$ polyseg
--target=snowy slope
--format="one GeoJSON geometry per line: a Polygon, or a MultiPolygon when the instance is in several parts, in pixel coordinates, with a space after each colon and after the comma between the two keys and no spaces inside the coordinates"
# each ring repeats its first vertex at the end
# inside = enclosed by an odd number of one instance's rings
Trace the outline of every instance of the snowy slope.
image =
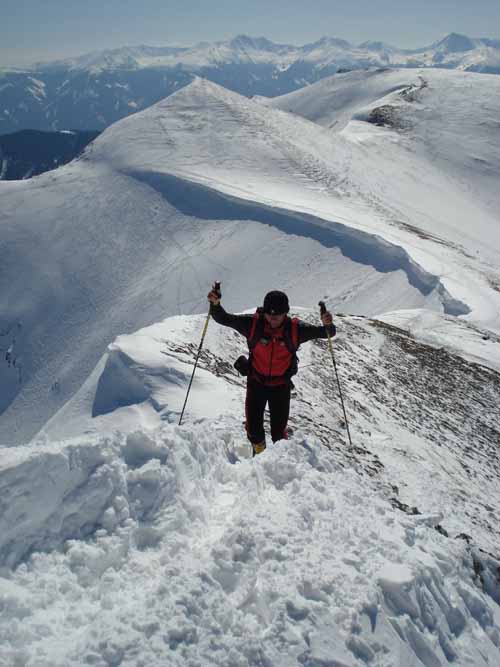
{"type": "Polygon", "coordinates": [[[175,665],[246,667],[336,666],[493,667],[500,653],[499,540],[495,512],[500,500],[499,423],[500,341],[496,194],[485,169],[476,181],[466,156],[471,148],[495,170],[496,137],[487,115],[497,102],[481,76],[437,72],[425,88],[414,81],[390,92],[386,82],[352,106],[342,132],[198,81],[156,106],[108,129],[77,162],[27,182],[0,183],[0,263],[4,288],[0,294],[0,347],[17,363],[0,365],[0,484],[0,665],[33,667],[175,665]],[[334,344],[354,447],[349,448],[325,340],[303,345],[290,422],[294,435],[249,460],[243,425],[244,383],[231,366],[245,342],[233,332],[211,323],[182,429],[176,426],[206,314],[206,292],[213,279],[222,280],[224,306],[234,311],[256,306],[270,287],[285,288],[298,315],[317,322],[317,312],[298,308],[325,298],[334,311],[339,333],[334,344]],[[366,120],[382,105],[412,124],[377,126],[366,120]],[[471,100],[462,92],[468,82],[480,103],[480,123],[472,123],[471,100]],[[469,133],[459,149],[454,147],[465,127],[469,133]]]}
{"type": "MultiPolygon", "coordinates": [[[[482,333],[463,321],[426,311],[399,311],[374,321],[361,317],[338,317],[338,333],[335,344],[348,413],[352,418],[352,437],[355,449],[349,452],[337,387],[334,383],[325,340],[303,345],[299,352],[301,370],[297,378],[291,420],[291,428],[306,433],[312,431],[325,445],[339,448],[338,457],[348,466],[356,459],[361,467],[376,475],[383,463],[394,472],[390,482],[400,487],[401,501],[429,512],[442,511],[444,527],[451,531],[470,533],[483,548],[500,552],[498,537],[492,530],[491,508],[499,491],[500,458],[498,453],[500,413],[496,398],[500,385],[500,337],[484,338],[482,333]],[[423,338],[433,336],[428,344],[419,343],[418,314],[423,338]],[[427,484],[420,471],[428,466],[433,475],[427,484]],[[459,512],[451,512],[452,503],[459,512]]],[[[81,391],[50,420],[38,437],[55,441],[85,433],[91,435],[156,428],[165,422],[178,423],[205,316],[176,316],[114,341],[81,391]]],[[[211,322],[186,412],[187,424],[210,418],[231,422],[234,443],[247,456],[244,416],[245,381],[233,368],[234,359],[246,351],[245,341],[237,333],[211,322]]],[[[318,316],[306,311],[296,312],[315,323],[318,316]]]]}
{"type": "Polygon", "coordinates": [[[338,132],[344,131],[350,122],[367,118],[376,123],[404,131],[410,142],[417,144],[434,158],[441,158],[440,167],[448,171],[451,165],[469,179],[476,175],[476,180],[481,181],[483,189],[490,188],[490,197],[495,194],[492,184],[498,176],[498,120],[500,83],[485,76],[439,70],[428,71],[420,69],[415,71],[379,69],[340,74],[274,100],[261,100],[266,105],[294,113],[338,132]],[[374,111],[384,107],[387,116],[376,115],[374,111]]]}
{"type": "Polygon", "coordinates": [[[154,168],[160,172],[170,172],[235,196],[273,206],[282,206],[320,217],[330,229],[335,222],[346,223],[351,228],[379,235],[392,244],[403,246],[420,266],[453,289],[453,297],[467,305],[450,307],[456,313],[471,310],[489,326],[498,327],[499,294],[495,290],[500,249],[498,222],[500,197],[495,186],[500,169],[498,162],[498,135],[491,111],[498,107],[497,85],[488,76],[436,71],[429,72],[432,83],[423,90],[419,71],[410,73],[402,95],[377,101],[376,106],[395,104],[413,120],[423,106],[429,114],[440,113],[437,120],[423,137],[391,128],[380,128],[366,121],[371,109],[358,108],[359,118],[339,136],[291,115],[260,113],[252,103],[201,79],[150,110],[150,118],[157,118],[145,134],[130,117],[114,125],[95,146],[96,159],[105,155],[115,167],[134,172],[154,168]],[[465,128],[471,133],[466,146],[478,151],[466,158],[459,149],[453,161],[449,156],[465,128]],[[119,140],[125,132],[140,149],[132,156],[125,142],[119,140]],[[476,123],[478,98],[484,123],[476,123]],[[447,113],[440,110],[444,100],[454,123],[450,125],[447,113]],[[168,149],[169,167],[164,166],[163,147],[168,149]],[[474,88],[474,95],[465,94],[469,86],[474,88]],[[429,106],[424,106],[429,86],[429,106]],[[223,118],[224,132],[218,129],[223,118]]]}
{"type": "MultiPolygon", "coordinates": [[[[338,318],[337,358],[351,422],[354,449],[350,450],[339,422],[338,398],[330,385],[325,341],[303,345],[293,411],[294,438],[272,445],[257,459],[235,461],[234,451],[242,453],[241,384],[230,364],[243,343],[230,331],[211,324],[185,426],[171,425],[188,381],[202,316],[173,318],[115,341],[97,377],[93,395],[103,414],[93,421],[96,431],[59,444],[39,440],[36,446],[4,449],[0,469],[1,497],[12,499],[0,517],[0,638],[0,663],[58,667],[84,664],[245,666],[340,665],[347,667],[402,665],[494,666],[500,651],[500,591],[496,574],[499,539],[489,526],[498,499],[498,452],[485,469],[483,458],[498,422],[492,414],[500,375],[452,355],[420,345],[398,329],[363,318],[338,318]],[[468,377],[470,394],[465,402],[460,390],[468,377]],[[477,431],[477,424],[490,420],[491,432],[477,431]],[[128,433],[98,434],[122,425],[128,433]]],[[[86,410],[76,403],[51,424],[60,433],[86,410]]]]}
{"type": "MultiPolygon", "coordinates": [[[[498,123],[500,84],[486,76],[436,70],[373,70],[336,75],[295,93],[264,102],[269,106],[298,114],[332,130],[352,142],[362,142],[370,148],[371,156],[376,158],[379,171],[386,172],[388,162],[377,148],[392,144],[389,156],[392,160],[399,151],[398,161],[423,188],[425,184],[422,168],[441,171],[433,184],[433,189],[449,189],[450,185],[442,176],[455,180],[455,185],[465,190],[468,196],[486,209],[498,224],[500,202],[496,185],[500,172],[500,162],[498,158],[498,123]],[[386,131],[368,133],[366,123],[358,121],[368,121],[386,131]]],[[[499,246],[498,227],[497,223],[487,236],[487,242],[499,246]]],[[[464,234],[466,226],[460,216],[456,223],[464,234]]],[[[455,207],[457,216],[460,208],[456,196],[452,202],[455,207]]],[[[485,237],[488,231],[481,227],[477,236],[485,237]]],[[[426,196],[435,205],[432,189],[426,196]]],[[[410,186],[406,184],[403,177],[398,186],[406,185],[404,195],[410,186]]],[[[482,225],[482,219],[474,221],[475,225],[482,225]]],[[[445,222],[452,226],[453,219],[445,222]]]]}
{"type": "Polygon", "coordinates": [[[16,397],[2,417],[1,443],[26,440],[80,387],[113,337],[171,314],[206,310],[206,292],[215,277],[222,279],[230,308],[260,302],[270,284],[280,284],[304,304],[335,293],[352,309],[367,313],[409,305],[440,304],[431,279],[427,282],[410,264],[403,252],[395,261],[385,262],[383,245],[375,266],[369,264],[362,253],[343,231],[325,242],[317,232],[311,240],[303,230],[299,236],[286,232],[295,222],[291,214],[227,205],[224,199],[206,201],[204,192],[194,193],[192,201],[207,202],[196,216],[176,201],[185,191],[182,181],[174,181],[169,195],[174,198],[174,206],[148,186],[117,172],[80,163],[56,173],[55,181],[36,179],[35,186],[17,182],[3,201],[12,203],[12,222],[4,224],[4,265],[10,289],[2,294],[3,349],[15,341],[16,368],[2,364],[1,382],[3,407],[16,397]],[[330,276],[341,274],[332,284],[330,276]]]}
{"type": "MultiPolygon", "coordinates": [[[[416,185],[407,192],[404,211],[394,212],[396,185],[387,192],[378,190],[383,168],[372,183],[365,172],[367,160],[378,161],[382,153],[392,169],[409,155],[400,136],[366,124],[365,141],[334,135],[311,121],[267,108],[200,79],[167,100],[108,129],[77,162],[27,182],[0,183],[1,262],[7,287],[0,295],[0,347],[14,347],[15,367],[3,363],[0,377],[1,443],[27,441],[80,388],[113,338],[173,314],[205,311],[207,288],[215,278],[223,280],[228,307],[240,309],[259,303],[271,285],[284,287],[296,305],[309,305],[326,296],[334,308],[370,315],[403,307],[425,307],[454,314],[467,313],[491,327],[497,326],[499,294],[488,284],[488,253],[498,257],[493,238],[487,249],[457,225],[472,216],[484,232],[496,224],[473,194],[460,195],[455,183],[420,163],[416,185]],[[427,189],[427,211],[415,213],[430,176],[447,188],[438,194],[427,189]],[[455,212],[460,198],[460,217],[449,231],[448,220],[455,212]],[[435,237],[417,230],[433,224],[435,237]],[[457,238],[467,245],[469,257],[456,245],[457,238]]],[[[400,188],[409,186],[403,172],[400,188]]]]}
{"type": "MultiPolygon", "coordinates": [[[[16,452],[17,462],[2,463],[2,482],[37,473],[55,474],[73,464],[81,475],[80,493],[86,493],[87,505],[73,491],[62,506],[67,512],[76,509],[99,529],[89,540],[66,539],[63,549],[36,555],[0,582],[2,597],[0,663],[63,667],[86,664],[246,666],[339,665],[446,665],[490,667],[497,661],[500,623],[494,588],[493,560],[468,547],[465,541],[447,539],[433,529],[434,516],[406,516],[379,496],[377,482],[340,468],[333,455],[316,441],[300,439],[277,447],[259,461],[233,466],[225,460],[223,433],[214,438],[209,424],[181,432],[167,426],[152,437],[139,433],[124,440],[74,442],[55,449],[42,448],[28,459],[23,451],[16,452]],[[473,570],[483,568],[484,591],[473,570]]],[[[60,489],[45,487],[47,500],[63,496],[60,489]]]]}

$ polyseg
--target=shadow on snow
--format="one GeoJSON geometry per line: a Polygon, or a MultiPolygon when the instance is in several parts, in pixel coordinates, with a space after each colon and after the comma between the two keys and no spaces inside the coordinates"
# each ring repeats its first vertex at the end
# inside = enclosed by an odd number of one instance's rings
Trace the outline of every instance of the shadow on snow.
{"type": "Polygon", "coordinates": [[[282,232],[315,240],[326,248],[338,248],[344,256],[357,263],[372,266],[377,272],[386,273],[401,270],[406,274],[409,283],[426,296],[436,289],[439,294],[445,313],[451,315],[466,315],[471,311],[464,303],[451,297],[437,277],[425,271],[413,261],[402,247],[390,243],[376,235],[353,229],[341,223],[329,221],[304,213],[300,213],[240,199],[173,175],[154,172],[134,171],[127,174],[155,189],[174,207],[185,215],[205,220],[250,220],[274,227],[282,232]]]}

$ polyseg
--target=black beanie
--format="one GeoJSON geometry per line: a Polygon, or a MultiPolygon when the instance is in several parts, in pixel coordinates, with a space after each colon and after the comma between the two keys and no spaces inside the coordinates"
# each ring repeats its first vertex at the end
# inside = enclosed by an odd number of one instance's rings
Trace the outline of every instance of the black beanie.
{"type": "Polygon", "coordinates": [[[289,303],[288,298],[286,294],[280,291],[272,291],[267,293],[264,299],[263,308],[264,312],[268,314],[284,314],[289,312],[289,303]]]}

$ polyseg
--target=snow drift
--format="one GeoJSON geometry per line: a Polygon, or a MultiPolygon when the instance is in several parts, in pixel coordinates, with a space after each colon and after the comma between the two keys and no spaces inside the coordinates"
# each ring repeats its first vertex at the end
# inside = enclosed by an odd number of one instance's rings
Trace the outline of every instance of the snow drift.
{"type": "Polygon", "coordinates": [[[169,424],[154,432],[100,439],[81,438],[71,442],[10,450],[0,465],[1,498],[18,493],[17,513],[2,517],[0,556],[4,564],[13,565],[35,548],[37,552],[0,578],[0,663],[4,664],[65,666],[86,664],[213,665],[338,665],[356,667],[371,662],[434,666],[448,664],[484,666],[494,664],[500,645],[500,617],[492,595],[499,597],[490,569],[495,564],[469,547],[465,541],[448,539],[434,529],[438,519],[431,515],[409,516],[392,507],[377,480],[340,465],[336,452],[299,433],[290,441],[278,443],[255,460],[231,464],[226,454],[231,444],[231,429],[221,422],[209,421],[183,430],[169,424]]]}

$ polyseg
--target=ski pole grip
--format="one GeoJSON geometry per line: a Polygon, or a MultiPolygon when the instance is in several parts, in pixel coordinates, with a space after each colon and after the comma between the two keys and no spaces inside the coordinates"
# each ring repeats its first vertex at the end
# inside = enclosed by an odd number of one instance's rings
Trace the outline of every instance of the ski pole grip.
{"type": "Polygon", "coordinates": [[[221,282],[219,281],[215,281],[213,287],[213,291],[217,294],[220,299],[221,297],[221,282]]]}
{"type": "Polygon", "coordinates": [[[319,305],[320,309],[320,313],[322,316],[325,312],[326,314],[326,306],[324,301],[319,301],[318,305],[319,305]]]}

